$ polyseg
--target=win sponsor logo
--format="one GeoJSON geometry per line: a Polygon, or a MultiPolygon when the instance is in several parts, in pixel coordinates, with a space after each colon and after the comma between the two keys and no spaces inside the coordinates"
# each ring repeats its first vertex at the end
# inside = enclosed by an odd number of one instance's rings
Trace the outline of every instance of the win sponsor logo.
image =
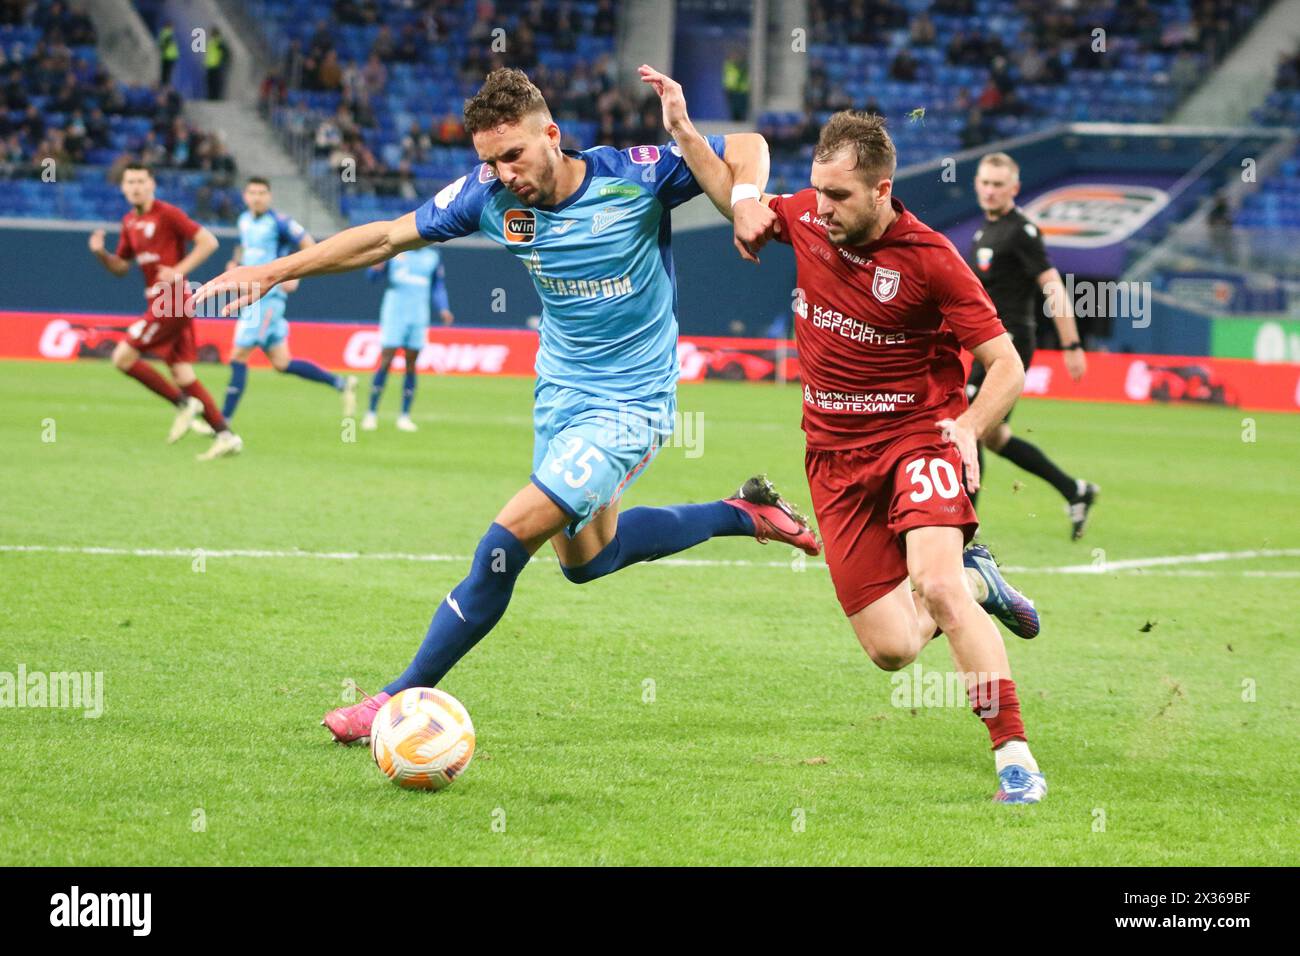
{"type": "Polygon", "coordinates": [[[151,931],[151,893],[82,893],[77,885],[73,885],[68,893],[56,893],[51,898],[50,925],[56,927],[130,927],[134,936],[148,936],[151,931]]]}
{"type": "Polygon", "coordinates": [[[505,211],[503,222],[503,231],[507,241],[515,243],[527,243],[532,241],[536,233],[536,217],[534,211],[530,209],[509,209],[505,211]]]}

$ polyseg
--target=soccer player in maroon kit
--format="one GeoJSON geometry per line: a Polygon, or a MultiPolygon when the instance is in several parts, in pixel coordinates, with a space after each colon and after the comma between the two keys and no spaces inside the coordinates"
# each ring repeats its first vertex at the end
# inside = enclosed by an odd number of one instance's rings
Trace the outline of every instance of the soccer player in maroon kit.
{"type": "Polygon", "coordinates": [[[985,548],[964,549],[979,525],[969,494],[979,489],[976,438],[1005,415],[1022,389],[1024,368],[983,287],[949,241],[916,219],[891,193],[897,154],[880,117],[849,111],[835,114],[821,131],[810,178],[813,187],[785,197],[762,193],[766,169],[759,182],[736,184],[690,123],[679,84],[644,66],[641,75],[662,97],[665,124],[706,195],[735,222],[736,246],[748,260],[771,237],[793,245],[797,261],[796,332],[802,383],[807,476],[836,594],[862,646],[879,668],[895,672],[911,663],[929,641],[944,633],[972,704],[990,733],[1000,785],[995,800],[1036,804],[1046,793],[1046,782],[1029,749],[1005,647],[990,613],[1021,637],[1034,637],[1040,628],[1034,605],[1007,584],[985,548]],[[988,371],[976,401],[967,408],[960,348],[970,350],[988,371]]]}
{"type": "Polygon", "coordinates": [[[178,408],[168,439],[172,443],[182,438],[199,412],[217,437],[208,451],[198,456],[202,461],[240,452],[243,442],[233,433],[192,367],[197,358],[192,316],[187,314],[184,276],[205,261],[219,246],[215,236],[176,207],[155,198],[156,183],[148,166],[132,163],[124,169],[120,187],[132,209],[123,216],[116,254],[106,252],[103,229],[93,231],[88,248],[108,271],[119,277],[127,275],[133,258],[143,271],[148,307],[143,316],[128,329],[128,337],[117,344],[112,357],[114,366],[178,408]],[[169,382],[140,356],[147,351],[165,360],[176,384],[169,382]],[[193,240],[193,249],[185,256],[185,244],[193,240]]]}

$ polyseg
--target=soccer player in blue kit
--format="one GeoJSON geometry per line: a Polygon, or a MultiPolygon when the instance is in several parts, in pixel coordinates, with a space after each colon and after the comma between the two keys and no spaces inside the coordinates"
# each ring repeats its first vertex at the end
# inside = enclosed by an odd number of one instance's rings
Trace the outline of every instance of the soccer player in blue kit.
{"type": "MultiPolygon", "coordinates": [[[[415,211],[396,220],[360,225],[285,258],[229,271],[201,287],[194,300],[228,296],[223,312],[245,305],[281,281],[362,268],[433,242],[481,232],[514,254],[530,272],[543,306],[536,366],[533,467],[529,482],[502,508],[476,547],[468,575],[443,599],[411,664],[379,694],[325,715],[323,723],[341,744],[367,739],[375,713],[391,695],[412,686],[435,687],[450,668],[495,626],[506,610],[517,578],[536,550],[550,540],[567,580],[583,584],[632,564],[677,553],[719,535],[782,541],[815,555],[821,545],[808,525],[763,478],[751,478],[730,498],[701,504],[617,509],[622,494],[654,457],[671,430],[678,374],[675,282],[670,247],[669,210],[703,191],[673,143],[620,150],[602,146],[579,152],[560,149],[561,135],[539,90],[517,69],[498,69],[465,105],[465,125],[482,162],[415,211]]],[[[765,142],[755,134],[733,134],[708,140],[735,182],[764,186],[768,165],[765,142]]]]}
{"type": "MultiPolygon", "coordinates": [[[[335,375],[308,360],[292,358],[288,345],[289,326],[285,314],[287,294],[296,290],[299,282],[291,280],[270,291],[261,299],[250,303],[240,310],[230,359],[231,375],[222,411],[227,420],[233,417],[247,384],[247,361],[255,348],[261,348],[277,371],[328,385],[343,395],[343,418],[351,418],[355,413],[356,377],[335,375]]],[[[298,222],[271,209],[271,190],[267,179],[255,175],[247,180],[243,193],[246,209],[236,221],[241,241],[228,267],[263,264],[293,250],[309,248],[315,241],[298,222]]]]}
{"type": "Polygon", "coordinates": [[[413,432],[419,429],[409,416],[416,386],[418,356],[425,343],[432,309],[436,307],[444,324],[450,325],[454,320],[449,304],[445,283],[445,272],[439,251],[431,247],[405,251],[384,263],[370,267],[367,273],[371,278],[386,277],[387,287],[381,304],[380,319],[381,360],[372,380],[368,410],[362,421],[362,430],[375,431],[378,425],[377,410],[393,358],[399,349],[404,352],[405,372],[401,409],[396,425],[399,430],[413,432]]]}

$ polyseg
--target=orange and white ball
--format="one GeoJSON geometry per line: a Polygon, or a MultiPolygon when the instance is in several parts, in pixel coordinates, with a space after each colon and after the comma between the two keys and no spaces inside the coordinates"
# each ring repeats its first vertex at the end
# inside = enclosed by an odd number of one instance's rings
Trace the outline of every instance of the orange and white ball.
{"type": "Polygon", "coordinates": [[[475,732],[469,714],[460,702],[446,692],[430,688],[409,688],[388,699],[378,711],[371,728],[370,743],[372,754],[379,770],[403,788],[438,790],[450,785],[468,767],[475,749],[475,732]]]}

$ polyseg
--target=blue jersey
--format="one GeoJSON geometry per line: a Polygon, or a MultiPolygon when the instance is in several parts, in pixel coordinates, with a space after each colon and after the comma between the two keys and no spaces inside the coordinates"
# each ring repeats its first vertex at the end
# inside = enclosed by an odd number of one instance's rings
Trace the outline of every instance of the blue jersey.
{"type": "MultiPolygon", "coordinates": [[[[621,151],[605,146],[566,154],[585,161],[585,177],[573,196],[554,206],[527,206],[502,185],[486,163],[452,183],[416,211],[416,224],[422,238],[438,242],[480,231],[512,252],[530,273],[543,306],[536,370],[540,381],[614,399],[659,395],[674,388],[678,376],[676,302],[669,210],[702,192],[674,142],[663,146],[640,146],[621,151]]],[[[709,145],[722,157],[725,139],[712,135],[709,145]]]]}
{"type": "MultiPolygon", "coordinates": [[[[251,211],[245,210],[239,217],[237,223],[240,239],[242,265],[258,265],[297,251],[301,240],[306,233],[305,229],[293,219],[270,210],[256,217],[251,211]]],[[[287,294],[277,285],[266,296],[284,298],[287,294]]]]}
{"type": "Polygon", "coordinates": [[[429,247],[401,252],[386,263],[385,273],[387,286],[381,307],[381,313],[398,312],[424,318],[422,323],[428,325],[431,308],[441,311],[450,309],[445,286],[445,272],[439,251],[429,247]]]}

